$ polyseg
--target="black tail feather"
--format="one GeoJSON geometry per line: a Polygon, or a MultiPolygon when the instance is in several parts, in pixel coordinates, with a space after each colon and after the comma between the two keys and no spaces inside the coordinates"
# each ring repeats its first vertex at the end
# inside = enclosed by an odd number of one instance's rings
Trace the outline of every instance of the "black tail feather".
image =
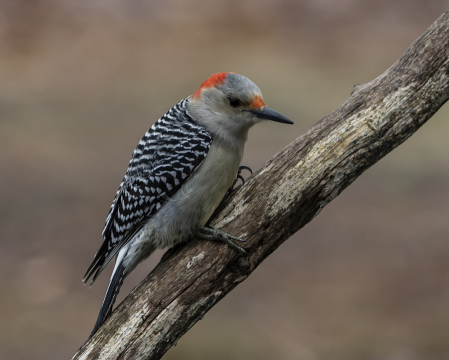
{"type": "Polygon", "coordinates": [[[104,299],[96,322],[91,334],[90,333],[89,339],[93,336],[104,321],[109,315],[112,311],[113,306],[120,289],[123,283],[124,277],[124,265],[120,262],[117,267],[111,279],[104,299]]]}
{"type": "Polygon", "coordinates": [[[97,271],[103,264],[104,262],[104,254],[106,253],[107,249],[107,244],[105,240],[101,246],[100,248],[95,255],[93,262],[91,264],[87,270],[82,280],[85,284],[96,270],[97,271]]]}

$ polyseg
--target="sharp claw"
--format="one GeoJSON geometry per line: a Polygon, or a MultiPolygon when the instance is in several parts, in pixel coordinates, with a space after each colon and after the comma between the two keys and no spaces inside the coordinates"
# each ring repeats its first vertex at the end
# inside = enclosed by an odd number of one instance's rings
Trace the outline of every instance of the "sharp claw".
{"type": "Polygon", "coordinates": [[[240,178],[244,186],[245,183],[245,180],[242,175],[238,174],[237,177],[239,180],[240,178]]]}
{"type": "Polygon", "coordinates": [[[250,167],[248,166],[242,165],[240,166],[239,167],[239,173],[241,170],[245,170],[243,169],[248,170],[252,175],[252,171],[250,167]]]}
{"type": "Polygon", "coordinates": [[[246,242],[246,240],[235,237],[229,234],[224,233],[221,231],[210,226],[200,229],[198,233],[199,238],[204,240],[221,241],[231,248],[247,256],[248,254],[246,250],[242,248],[235,244],[232,240],[240,241],[242,242],[246,242]],[[208,234],[203,234],[206,232],[208,234]],[[205,235],[207,236],[200,236],[205,235]]]}

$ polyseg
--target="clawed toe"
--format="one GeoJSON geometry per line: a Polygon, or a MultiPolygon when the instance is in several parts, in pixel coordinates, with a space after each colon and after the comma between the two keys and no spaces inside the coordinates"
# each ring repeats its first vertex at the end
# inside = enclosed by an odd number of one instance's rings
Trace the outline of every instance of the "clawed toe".
{"type": "Polygon", "coordinates": [[[238,180],[239,178],[242,182],[242,187],[245,183],[245,180],[242,175],[238,174],[237,177],[238,180]]]}
{"type": "Polygon", "coordinates": [[[243,165],[239,166],[239,175],[241,171],[244,170],[248,170],[251,174],[252,176],[252,171],[250,167],[248,166],[243,165]]]}
{"type": "Polygon", "coordinates": [[[198,239],[212,241],[219,241],[224,243],[231,248],[239,252],[244,255],[249,255],[245,250],[234,243],[233,240],[242,242],[246,242],[246,240],[235,237],[212,227],[203,227],[198,231],[197,236],[198,239]]]}
{"type": "Polygon", "coordinates": [[[245,185],[245,180],[243,176],[241,174],[242,170],[246,170],[250,172],[252,175],[252,171],[250,167],[245,165],[240,165],[238,171],[237,176],[232,185],[229,189],[228,192],[231,192],[234,188],[239,178],[242,182],[242,186],[245,185]]]}

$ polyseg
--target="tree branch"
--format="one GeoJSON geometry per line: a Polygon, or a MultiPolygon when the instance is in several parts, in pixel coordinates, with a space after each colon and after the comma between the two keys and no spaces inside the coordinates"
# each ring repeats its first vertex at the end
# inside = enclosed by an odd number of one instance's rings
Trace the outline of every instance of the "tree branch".
{"type": "Polygon", "coordinates": [[[243,257],[226,246],[207,242],[192,241],[168,252],[157,266],[146,278],[118,307],[93,338],[81,347],[73,359],[160,359],[167,350],[209,310],[238,284],[247,278],[262,261],[287,239],[311,220],[333,199],[367,169],[407,139],[425,123],[449,98],[449,50],[449,12],[446,12],[423,34],[391,68],[370,83],[357,86],[345,103],[280,152],[249,180],[213,217],[212,225],[231,234],[248,240],[245,246],[250,256],[243,257]]]}

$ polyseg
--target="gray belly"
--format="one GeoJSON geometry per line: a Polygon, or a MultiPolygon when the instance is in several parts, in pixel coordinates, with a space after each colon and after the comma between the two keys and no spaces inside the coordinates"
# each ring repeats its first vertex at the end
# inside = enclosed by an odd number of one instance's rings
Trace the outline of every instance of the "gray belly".
{"type": "Polygon", "coordinates": [[[220,203],[236,177],[243,153],[243,143],[241,148],[231,149],[215,141],[211,147],[208,154],[203,162],[188,181],[161,208],[149,221],[143,230],[144,234],[140,237],[139,241],[146,242],[148,246],[159,248],[169,247],[177,243],[185,241],[198,229],[204,226],[220,203]]]}

